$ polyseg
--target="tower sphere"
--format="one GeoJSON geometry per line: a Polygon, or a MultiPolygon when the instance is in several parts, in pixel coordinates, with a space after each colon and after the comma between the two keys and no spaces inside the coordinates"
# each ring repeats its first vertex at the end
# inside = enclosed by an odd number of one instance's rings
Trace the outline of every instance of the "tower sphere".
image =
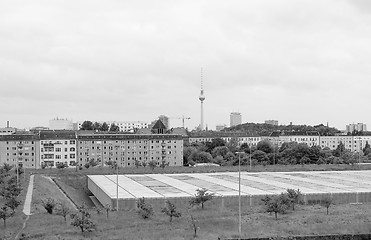
{"type": "Polygon", "coordinates": [[[202,89],[199,97],[200,102],[201,101],[204,101],[205,99],[205,97],[203,93],[203,91],[202,89]]]}

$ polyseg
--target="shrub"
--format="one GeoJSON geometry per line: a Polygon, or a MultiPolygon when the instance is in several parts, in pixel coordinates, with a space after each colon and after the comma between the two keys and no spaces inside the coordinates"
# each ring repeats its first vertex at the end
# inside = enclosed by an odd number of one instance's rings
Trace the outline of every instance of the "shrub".
{"type": "Polygon", "coordinates": [[[291,189],[287,189],[287,193],[286,193],[289,200],[292,206],[292,209],[294,212],[295,208],[295,204],[301,204],[302,202],[302,195],[299,189],[297,190],[291,189]]]}
{"type": "Polygon", "coordinates": [[[166,202],[166,207],[162,209],[162,212],[170,217],[170,222],[172,222],[172,218],[175,217],[180,217],[181,215],[181,213],[177,211],[175,205],[168,200],[166,202]]]}
{"type": "Polygon", "coordinates": [[[91,216],[84,204],[82,206],[78,207],[78,212],[74,213],[73,212],[70,216],[72,220],[71,225],[77,227],[79,227],[81,231],[84,235],[85,232],[90,232],[96,229],[96,224],[92,221],[90,220],[91,216]]]}
{"type": "Polygon", "coordinates": [[[144,197],[139,199],[138,199],[136,203],[137,205],[137,214],[140,216],[144,219],[146,219],[150,218],[153,214],[153,210],[152,205],[145,203],[145,201],[144,197]]]}
{"type": "Polygon", "coordinates": [[[70,212],[70,210],[65,203],[58,203],[55,209],[56,214],[61,216],[63,217],[65,222],[67,221],[67,216],[70,212]]]}
{"type": "Polygon", "coordinates": [[[43,199],[42,201],[42,205],[49,214],[53,214],[53,211],[56,206],[56,204],[55,200],[51,198],[46,198],[48,199],[43,199]]]}
{"type": "Polygon", "coordinates": [[[321,205],[324,206],[327,210],[326,212],[328,216],[329,212],[329,208],[332,204],[332,200],[333,201],[331,197],[328,196],[326,197],[323,199],[322,198],[321,205]]]}

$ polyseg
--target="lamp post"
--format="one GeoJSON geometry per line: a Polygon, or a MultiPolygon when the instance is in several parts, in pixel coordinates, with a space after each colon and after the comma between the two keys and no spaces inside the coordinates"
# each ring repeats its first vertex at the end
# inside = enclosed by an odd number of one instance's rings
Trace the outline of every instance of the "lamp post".
{"type": "Polygon", "coordinates": [[[252,170],[252,166],[251,153],[251,148],[252,146],[251,141],[250,139],[250,144],[249,149],[250,153],[249,156],[250,170],[251,171],[252,170]]]}
{"type": "Polygon", "coordinates": [[[236,155],[237,153],[239,157],[238,172],[239,172],[238,179],[239,179],[238,184],[239,184],[238,188],[239,196],[238,200],[239,204],[239,239],[241,239],[241,173],[240,169],[241,161],[241,155],[245,152],[236,152],[236,155]]]}
{"type": "Polygon", "coordinates": [[[119,185],[118,181],[119,179],[118,175],[119,171],[118,168],[119,170],[119,164],[117,155],[118,147],[119,146],[115,146],[116,152],[116,184],[117,182],[116,187],[116,211],[119,211],[119,185]]]}

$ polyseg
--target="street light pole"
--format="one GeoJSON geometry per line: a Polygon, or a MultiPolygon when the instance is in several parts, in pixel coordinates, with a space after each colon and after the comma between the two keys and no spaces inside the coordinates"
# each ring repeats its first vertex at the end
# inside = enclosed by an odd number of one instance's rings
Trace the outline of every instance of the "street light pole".
{"type": "Polygon", "coordinates": [[[116,184],[117,182],[116,187],[116,211],[120,210],[119,209],[119,190],[118,175],[118,161],[116,161],[116,184]]]}
{"type": "Polygon", "coordinates": [[[236,152],[237,155],[238,153],[239,159],[239,165],[238,169],[239,173],[238,177],[239,181],[238,180],[239,186],[238,185],[239,198],[239,202],[238,200],[239,204],[239,239],[241,239],[241,233],[242,229],[241,224],[241,172],[240,168],[241,164],[241,154],[245,153],[243,152],[236,152]]]}

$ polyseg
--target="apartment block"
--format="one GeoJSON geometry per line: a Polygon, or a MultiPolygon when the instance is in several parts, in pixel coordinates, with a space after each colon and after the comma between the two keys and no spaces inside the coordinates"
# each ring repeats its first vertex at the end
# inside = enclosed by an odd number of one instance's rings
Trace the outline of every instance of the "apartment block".
{"type": "Polygon", "coordinates": [[[60,163],[66,164],[68,166],[75,166],[77,160],[76,156],[77,150],[76,151],[77,145],[77,136],[75,131],[39,131],[40,147],[40,166],[45,166],[54,167],[60,163]]]}
{"type": "Polygon", "coordinates": [[[120,167],[134,167],[136,159],[141,163],[153,160],[157,161],[158,166],[163,161],[169,164],[169,166],[183,166],[183,140],[180,135],[164,134],[84,134],[78,134],[78,161],[80,165],[87,163],[92,160],[97,162],[102,166],[109,161],[118,161],[120,167]]]}
{"type": "Polygon", "coordinates": [[[35,169],[39,168],[40,164],[40,156],[39,152],[40,146],[37,134],[12,134],[10,135],[6,135],[0,136],[0,165],[6,163],[14,166],[18,164],[19,167],[27,168],[31,169],[35,169]]]}

